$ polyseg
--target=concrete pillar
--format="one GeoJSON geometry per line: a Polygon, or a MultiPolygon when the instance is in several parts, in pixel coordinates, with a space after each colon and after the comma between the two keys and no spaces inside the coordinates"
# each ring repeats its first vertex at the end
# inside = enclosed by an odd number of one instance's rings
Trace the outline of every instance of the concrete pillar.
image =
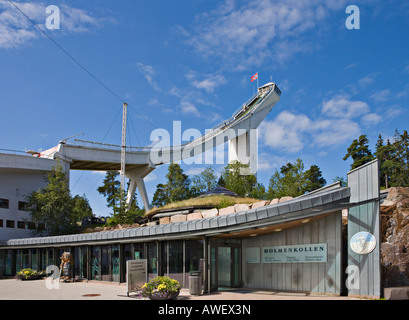
{"type": "Polygon", "coordinates": [[[241,164],[248,165],[250,170],[244,170],[240,173],[244,175],[252,174],[257,175],[258,148],[258,133],[257,129],[252,129],[230,140],[229,141],[229,164],[235,161],[239,161],[241,164]]]}
{"type": "Polygon", "coordinates": [[[137,187],[142,199],[142,201],[146,211],[150,209],[149,201],[145,185],[143,178],[149,174],[154,168],[147,165],[126,172],[125,175],[130,181],[127,197],[127,204],[130,204],[136,191],[137,187]]]}

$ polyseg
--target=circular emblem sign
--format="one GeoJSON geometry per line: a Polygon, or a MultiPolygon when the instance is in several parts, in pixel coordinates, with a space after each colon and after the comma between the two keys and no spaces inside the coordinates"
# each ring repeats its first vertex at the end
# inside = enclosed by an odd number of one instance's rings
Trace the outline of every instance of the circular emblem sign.
{"type": "Polygon", "coordinates": [[[376,246],[376,240],[374,236],[370,233],[366,232],[358,232],[351,238],[350,242],[350,246],[351,248],[355,253],[363,255],[364,254],[368,254],[372,252],[376,246]]]}

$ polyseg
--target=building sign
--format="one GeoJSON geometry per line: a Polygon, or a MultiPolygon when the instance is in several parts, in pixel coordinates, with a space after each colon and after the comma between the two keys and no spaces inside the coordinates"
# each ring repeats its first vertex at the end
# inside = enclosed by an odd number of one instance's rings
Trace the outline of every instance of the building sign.
{"type": "Polygon", "coordinates": [[[327,243],[322,243],[320,244],[310,244],[290,245],[263,247],[262,252],[262,263],[300,263],[323,262],[327,262],[327,243]]]}
{"type": "Polygon", "coordinates": [[[260,263],[260,247],[250,247],[246,248],[246,262],[249,263],[260,263]]]}
{"type": "Polygon", "coordinates": [[[142,287],[147,281],[147,259],[141,259],[139,260],[130,260],[126,261],[127,281],[127,294],[129,295],[130,292],[141,291],[142,287]]]}
{"type": "Polygon", "coordinates": [[[374,236],[370,233],[366,232],[358,232],[351,238],[350,242],[350,246],[353,251],[358,254],[362,255],[371,253],[375,248],[376,246],[376,240],[374,236]]]}

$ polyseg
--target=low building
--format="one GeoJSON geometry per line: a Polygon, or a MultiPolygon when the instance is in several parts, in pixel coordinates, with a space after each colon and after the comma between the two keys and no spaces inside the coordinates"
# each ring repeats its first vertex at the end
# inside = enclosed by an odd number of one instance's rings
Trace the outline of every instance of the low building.
{"type": "Polygon", "coordinates": [[[9,240],[0,245],[0,275],[13,276],[20,268],[30,267],[43,270],[49,265],[59,265],[59,258],[64,251],[69,251],[74,255],[73,274],[76,279],[122,282],[126,279],[126,260],[147,259],[149,279],[159,275],[167,275],[179,281],[183,287],[189,287],[189,275],[191,271],[201,271],[203,292],[213,291],[223,288],[245,288],[358,296],[381,297],[380,269],[379,190],[378,178],[379,164],[376,160],[348,173],[348,187],[342,187],[339,182],[305,195],[284,202],[276,201],[241,211],[197,219],[143,227],[73,235],[9,240]],[[348,227],[345,234],[342,227],[342,212],[348,208],[348,227]]]}
{"type": "Polygon", "coordinates": [[[27,206],[27,201],[26,196],[46,186],[46,175],[52,168],[55,164],[55,160],[30,156],[24,154],[0,153],[0,240],[4,240],[30,237],[30,232],[33,227],[30,221],[30,217],[27,206]]]}

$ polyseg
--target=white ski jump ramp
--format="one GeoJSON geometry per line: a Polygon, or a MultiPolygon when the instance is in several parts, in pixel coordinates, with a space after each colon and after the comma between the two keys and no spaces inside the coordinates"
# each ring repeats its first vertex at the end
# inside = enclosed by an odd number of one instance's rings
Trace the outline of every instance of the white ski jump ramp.
{"type": "MultiPolygon", "coordinates": [[[[256,129],[280,99],[281,92],[274,82],[270,82],[259,88],[257,94],[250,99],[227,120],[192,141],[177,146],[159,145],[152,147],[126,147],[126,167],[125,176],[131,180],[128,192],[128,201],[132,199],[137,186],[141,195],[145,208],[150,209],[143,178],[159,165],[178,161],[194,157],[229,141],[229,161],[237,160],[241,162],[250,164],[250,169],[257,158],[249,158],[249,146],[257,142],[257,137],[250,138],[250,131],[256,129]]],[[[73,144],[69,144],[64,141],[60,141],[59,145],[43,152],[38,156],[46,158],[60,159],[72,170],[88,170],[97,171],[120,170],[121,164],[121,146],[75,139],[73,144]]]]}

